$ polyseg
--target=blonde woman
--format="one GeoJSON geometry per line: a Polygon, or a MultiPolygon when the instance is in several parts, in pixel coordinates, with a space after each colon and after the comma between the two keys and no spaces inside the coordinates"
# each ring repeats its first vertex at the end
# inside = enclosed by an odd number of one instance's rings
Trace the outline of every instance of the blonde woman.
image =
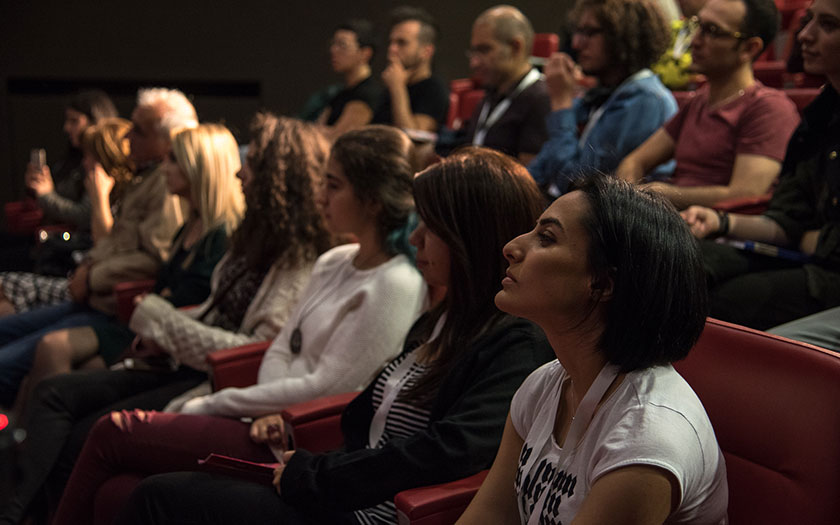
{"type": "MultiPolygon", "coordinates": [[[[182,131],[174,136],[172,152],[163,164],[168,192],[188,201],[192,212],[173,240],[172,255],[159,272],[155,292],[177,306],[201,303],[209,293],[211,272],[226,250],[229,233],[239,224],[245,203],[235,174],[240,168],[237,144],[228,130],[221,125],[209,124],[182,131]]],[[[0,393],[5,398],[14,398],[23,374],[29,373],[32,386],[45,377],[79,368],[101,368],[117,359],[134,336],[126,328],[116,323],[112,317],[79,304],[71,315],[62,318],[47,326],[32,326],[35,334],[23,337],[0,348],[0,358],[7,366],[0,375],[0,393]]],[[[23,314],[16,317],[24,321],[23,314]]]]}

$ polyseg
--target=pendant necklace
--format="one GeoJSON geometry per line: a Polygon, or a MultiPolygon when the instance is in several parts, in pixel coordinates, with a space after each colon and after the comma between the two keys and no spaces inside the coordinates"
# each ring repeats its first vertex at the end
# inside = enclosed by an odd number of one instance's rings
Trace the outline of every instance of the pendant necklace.
{"type": "MultiPolygon", "coordinates": [[[[310,300],[302,308],[303,311],[299,317],[298,322],[289,339],[289,346],[292,353],[296,355],[301,353],[302,349],[302,336],[301,325],[303,321],[320,302],[335,293],[344,281],[345,274],[345,270],[337,271],[324,288],[328,289],[328,293],[320,296],[319,301],[315,302],[310,300]],[[335,287],[331,286],[338,281],[335,287]]],[[[364,262],[359,264],[363,269],[365,264],[368,264],[383,252],[376,252],[372,256],[367,258],[364,262]]],[[[351,273],[355,269],[354,265],[355,257],[350,262],[349,267],[351,273]]]]}

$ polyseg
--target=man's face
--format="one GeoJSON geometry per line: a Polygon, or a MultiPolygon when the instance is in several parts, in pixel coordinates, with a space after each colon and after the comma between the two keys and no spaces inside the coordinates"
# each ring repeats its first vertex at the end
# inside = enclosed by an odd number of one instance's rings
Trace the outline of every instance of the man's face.
{"type": "Polygon", "coordinates": [[[698,16],[700,27],[696,32],[691,44],[692,62],[692,71],[712,77],[725,76],[733,72],[743,64],[742,52],[744,43],[743,38],[739,38],[733,34],[740,32],[747,9],[741,0],[709,0],[705,6],[699,12],[698,16]]]}
{"type": "Polygon", "coordinates": [[[329,48],[332,68],[336,73],[343,74],[351,71],[369,60],[366,52],[366,48],[360,48],[356,33],[352,31],[342,29],[335,32],[329,48]]]}
{"type": "Polygon", "coordinates": [[[591,11],[585,11],[578,21],[573,34],[572,45],[577,53],[577,62],[586,74],[598,77],[610,68],[609,59],[606,49],[606,41],[604,35],[604,30],[599,21],[591,11]]]}
{"type": "Polygon", "coordinates": [[[469,57],[469,64],[473,77],[483,85],[491,87],[496,87],[510,79],[508,77],[513,74],[514,64],[513,49],[510,43],[501,42],[494,37],[492,24],[487,23],[480,23],[473,26],[470,44],[469,57]]]}
{"type": "Polygon", "coordinates": [[[419,36],[421,25],[419,21],[409,20],[396,25],[391,29],[389,37],[388,56],[397,56],[405,69],[410,70],[415,69],[430,57],[430,45],[420,43],[419,36]]]}
{"type": "Polygon", "coordinates": [[[161,162],[168,154],[171,148],[170,140],[162,133],[158,131],[157,125],[160,121],[160,115],[152,106],[137,106],[132,113],[132,127],[128,134],[130,146],[130,156],[136,166],[141,167],[153,163],[161,162]]]}

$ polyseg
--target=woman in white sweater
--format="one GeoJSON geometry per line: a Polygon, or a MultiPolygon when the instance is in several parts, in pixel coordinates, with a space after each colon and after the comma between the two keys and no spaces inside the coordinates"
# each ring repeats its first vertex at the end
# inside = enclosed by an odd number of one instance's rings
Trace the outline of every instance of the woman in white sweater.
{"type": "MultiPolygon", "coordinates": [[[[230,388],[188,401],[180,410],[185,413],[230,416],[260,416],[277,413],[288,405],[326,395],[359,389],[386,363],[400,351],[402,341],[425,304],[425,286],[412,261],[412,251],[406,240],[414,224],[412,188],[411,142],[403,132],[384,126],[372,126],[340,136],[333,148],[319,199],[328,228],[335,234],[352,234],[359,243],[336,247],[318,259],[309,284],[280,334],[274,339],[260,366],[257,385],[245,388],[230,388]]],[[[254,422],[259,429],[271,424],[271,418],[254,422]]]]}

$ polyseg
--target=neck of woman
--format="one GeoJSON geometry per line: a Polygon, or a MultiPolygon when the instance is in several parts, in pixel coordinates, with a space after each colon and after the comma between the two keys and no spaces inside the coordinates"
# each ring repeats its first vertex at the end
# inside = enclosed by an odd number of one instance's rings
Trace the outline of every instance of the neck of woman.
{"type": "Polygon", "coordinates": [[[391,257],[384,248],[383,243],[375,229],[362,232],[356,234],[359,242],[359,250],[353,261],[353,265],[356,269],[363,270],[373,268],[389,260],[391,257]]]}
{"type": "Polygon", "coordinates": [[[546,335],[559,361],[563,366],[571,381],[572,398],[575,410],[607,361],[599,346],[599,340],[603,330],[603,326],[595,326],[591,323],[585,321],[580,325],[567,330],[545,330],[546,335]]]}

